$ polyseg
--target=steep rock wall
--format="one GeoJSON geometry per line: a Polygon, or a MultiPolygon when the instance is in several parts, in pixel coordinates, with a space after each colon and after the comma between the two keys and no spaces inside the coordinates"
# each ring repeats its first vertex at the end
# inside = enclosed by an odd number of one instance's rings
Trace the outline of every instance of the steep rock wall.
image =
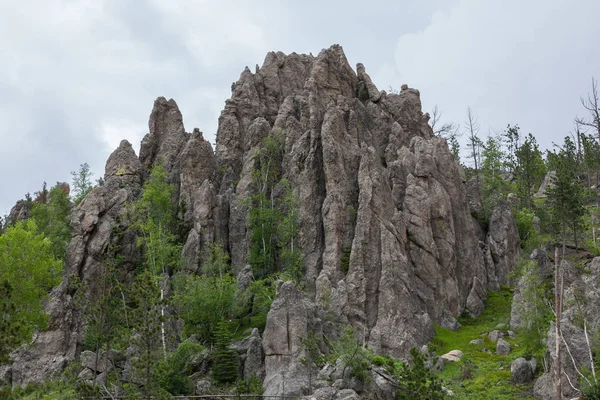
{"type": "MultiPolygon", "coordinates": [[[[479,229],[468,208],[464,171],[453,159],[443,138],[434,136],[426,114],[422,113],[419,91],[403,85],[398,95],[378,91],[361,63],[354,72],[339,45],[335,45],[315,56],[271,52],[253,74],[247,67],[232,88],[232,94],[220,116],[215,153],[197,129],[187,134],[176,102],[161,97],[156,100],[138,158],[124,141],[107,162],[104,187],[95,188],[73,212],[73,239],[69,247],[67,272],[89,283],[89,296],[93,297],[100,261],[108,245],[110,228],[121,223],[125,232],[120,246],[127,261],[136,262],[135,236],[123,218],[126,203],[136,198],[152,164],[162,161],[176,190],[176,201],[184,205],[184,220],[190,226],[183,252],[185,270],[196,272],[208,243],[218,241],[230,252],[233,269],[238,273],[247,263],[249,237],[243,200],[254,191],[252,180],[255,155],[265,137],[280,129],[285,137],[282,171],[299,198],[299,244],[303,252],[308,304],[299,315],[317,321],[324,303],[339,324],[350,324],[374,350],[405,358],[409,349],[432,339],[434,322],[454,329],[457,325],[454,318],[467,309],[475,315],[481,312],[487,289],[505,281],[512,254],[518,251],[518,242],[502,239],[504,227],[515,223],[499,217],[498,234],[489,234],[485,244],[478,240],[479,229]],[[345,250],[351,249],[348,271],[341,266],[345,250]],[[468,298],[475,306],[468,309],[468,298]]],[[[69,295],[66,279],[50,300],[51,326],[47,334],[58,349],[35,345],[15,360],[16,384],[47,379],[77,355],[81,342],[80,317],[68,313],[69,295]],[[49,367],[39,360],[52,357],[59,362],[49,367]]],[[[302,353],[295,348],[284,357],[269,344],[279,339],[268,332],[281,333],[279,329],[267,329],[263,337],[267,369],[267,392],[279,395],[279,377],[296,370],[302,353]]],[[[267,327],[278,326],[277,318],[287,301],[276,302],[279,311],[270,313],[267,327]]],[[[300,379],[296,392],[302,394],[304,380],[300,379]]],[[[286,338],[298,334],[288,330],[286,338]]],[[[295,326],[311,326],[300,321],[295,326]]]]}

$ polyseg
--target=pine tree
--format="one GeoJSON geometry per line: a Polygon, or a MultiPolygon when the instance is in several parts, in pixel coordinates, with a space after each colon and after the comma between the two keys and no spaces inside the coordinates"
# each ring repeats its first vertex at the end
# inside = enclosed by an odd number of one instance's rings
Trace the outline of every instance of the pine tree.
{"type": "Polygon", "coordinates": [[[163,358],[161,342],[161,328],[164,321],[160,311],[164,305],[160,298],[160,293],[155,277],[146,269],[137,276],[132,286],[131,297],[130,301],[134,303],[130,313],[135,333],[132,338],[132,344],[136,352],[135,357],[132,362],[134,381],[141,383],[142,392],[146,399],[150,399],[158,389],[155,377],[155,368],[163,358]]]}
{"type": "Polygon", "coordinates": [[[552,215],[553,224],[553,230],[557,238],[562,242],[564,255],[569,229],[573,235],[573,239],[576,247],[578,244],[579,235],[582,229],[583,218],[586,212],[586,203],[585,188],[579,180],[577,175],[578,165],[575,146],[572,140],[566,136],[564,144],[558,152],[548,153],[549,162],[556,173],[554,180],[554,186],[547,190],[548,202],[552,215]]]}
{"type": "Polygon", "coordinates": [[[399,373],[398,377],[400,388],[397,392],[397,398],[401,400],[426,399],[429,400],[441,400],[445,398],[440,381],[436,376],[425,364],[425,359],[416,348],[410,350],[412,362],[408,364],[404,364],[399,373]]]}
{"type": "Polygon", "coordinates": [[[533,208],[532,196],[532,192],[542,181],[546,173],[546,167],[542,157],[542,153],[539,148],[537,143],[531,132],[527,137],[522,145],[517,149],[516,154],[517,166],[515,171],[518,195],[521,200],[521,207],[531,209],[533,208]]]}
{"type": "Polygon", "coordinates": [[[231,334],[222,320],[217,326],[215,333],[215,347],[213,355],[214,363],[211,373],[214,381],[219,384],[224,384],[236,382],[238,375],[238,360],[236,351],[230,347],[232,342],[231,334]]]}
{"type": "Polygon", "coordinates": [[[72,171],[71,173],[73,180],[73,200],[76,205],[80,203],[87,194],[92,188],[92,184],[91,177],[94,175],[91,171],[89,164],[85,163],[80,165],[79,171],[72,171]]]}

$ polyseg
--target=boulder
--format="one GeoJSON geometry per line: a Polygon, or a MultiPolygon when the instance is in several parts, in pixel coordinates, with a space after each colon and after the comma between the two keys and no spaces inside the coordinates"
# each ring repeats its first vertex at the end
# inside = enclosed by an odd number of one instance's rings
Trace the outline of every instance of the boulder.
{"type": "Polygon", "coordinates": [[[518,384],[530,383],[533,379],[533,373],[530,362],[523,358],[517,358],[512,362],[511,367],[511,378],[513,383],[518,384]]]}
{"type": "Polygon", "coordinates": [[[354,390],[350,389],[342,389],[336,393],[333,399],[336,400],[360,400],[361,398],[354,390]]]}
{"type": "Polygon", "coordinates": [[[495,343],[501,338],[504,336],[504,333],[498,330],[494,330],[488,334],[489,340],[495,343]]]}
{"type": "Polygon", "coordinates": [[[80,361],[83,367],[99,372],[110,371],[113,367],[112,362],[100,356],[98,356],[96,361],[96,353],[87,350],[80,353],[80,361]]]}
{"type": "Polygon", "coordinates": [[[510,344],[503,339],[499,338],[496,345],[496,354],[499,355],[506,355],[510,354],[510,344]]]}
{"type": "Polygon", "coordinates": [[[442,359],[446,361],[456,362],[460,361],[464,354],[462,351],[458,350],[453,350],[439,357],[442,359]]]}

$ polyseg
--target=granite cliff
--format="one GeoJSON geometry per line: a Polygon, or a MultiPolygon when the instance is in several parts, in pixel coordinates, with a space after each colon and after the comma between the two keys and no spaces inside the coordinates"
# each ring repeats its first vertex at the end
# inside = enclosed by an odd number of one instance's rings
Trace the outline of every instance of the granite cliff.
{"type": "Polygon", "coordinates": [[[47,307],[50,317],[49,329],[38,334],[32,346],[16,355],[12,368],[13,386],[49,379],[80,355],[83,336],[82,317],[73,311],[68,276],[75,275],[88,285],[87,298],[94,302],[100,262],[112,239],[110,233],[117,224],[124,233],[117,239],[124,259],[122,279],[129,279],[139,253],[124,211],[126,203],[137,197],[152,165],[161,159],[176,190],[176,200],[185,204],[184,221],[189,228],[183,251],[184,269],[190,273],[197,272],[202,252],[211,242],[220,242],[229,253],[234,271],[241,272],[247,264],[250,235],[243,200],[253,193],[252,172],[262,140],[277,131],[283,133],[285,141],[281,170],[299,199],[299,245],[303,253],[306,288],[302,293],[290,283],[280,284],[262,337],[265,395],[282,394],[284,377],[295,376],[284,384],[286,395],[307,395],[307,372],[300,361],[304,351],[298,340],[309,330],[321,335],[333,332],[343,325],[351,325],[369,347],[378,352],[405,359],[410,348],[424,344],[434,336],[434,323],[453,329],[459,326],[455,318],[465,312],[475,316],[483,312],[487,291],[508,283],[507,276],[519,257],[518,233],[508,205],[501,203],[493,213],[488,231],[483,234],[469,208],[465,173],[452,156],[444,139],[434,135],[422,110],[419,91],[403,85],[397,95],[378,90],[361,63],[353,71],[340,46],[334,45],[315,56],[269,52],[260,68],[243,70],[220,116],[215,151],[199,130],[187,133],[176,101],[157,98],[150,116],[149,132],[142,141],[139,158],[125,140],[107,160],[103,186],[95,187],[72,212],[73,237],[68,249],[65,279],[53,292],[47,307]],[[347,272],[341,263],[345,251],[350,251],[347,272]]]}

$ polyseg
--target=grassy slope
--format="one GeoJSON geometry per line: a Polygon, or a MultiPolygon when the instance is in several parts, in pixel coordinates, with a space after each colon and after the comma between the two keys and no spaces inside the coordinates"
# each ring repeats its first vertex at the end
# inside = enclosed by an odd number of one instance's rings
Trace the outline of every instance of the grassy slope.
{"type": "Polygon", "coordinates": [[[524,385],[516,386],[512,384],[511,379],[510,367],[513,360],[521,356],[523,351],[518,347],[519,341],[518,334],[514,339],[504,338],[511,346],[511,354],[507,356],[497,356],[495,352],[496,344],[491,342],[487,337],[481,335],[491,331],[500,323],[508,324],[510,317],[510,309],[512,294],[511,289],[503,288],[499,293],[490,292],[484,313],[477,318],[463,317],[458,320],[463,326],[455,332],[436,326],[436,335],[432,343],[433,348],[440,355],[455,349],[463,351],[464,356],[460,363],[447,363],[445,369],[440,375],[446,387],[454,392],[457,399],[500,400],[507,399],[531,399],[535,398],[530,396],[532,385],[524,385]],[[470,340],[484,338],[484,344],[478,345],[469,344],[470,340]],[[484,349],[489,349],[492,354],[487,353],[484,349]]]}

